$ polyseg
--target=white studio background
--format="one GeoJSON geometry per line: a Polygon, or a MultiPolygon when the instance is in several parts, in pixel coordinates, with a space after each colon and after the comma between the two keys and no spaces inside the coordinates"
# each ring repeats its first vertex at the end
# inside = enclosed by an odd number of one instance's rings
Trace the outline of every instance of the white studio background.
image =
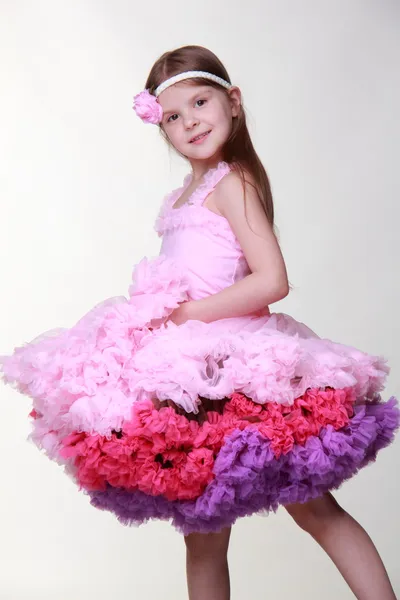
{"type": "MultiPolygon", "coordinates": [[[[146,126],[132,113],[132,96],[142,90],[151,64],[164,51],[190,42],[210,47],[225,63],[235,83],[242,87],[254,141],[272,180],[281,242],[294,291],[276,308],[310,325],[319,334],[387,357],[394,369],[388,381],[387,396],[400,393],[399,348],[399,185],[400,4],[394,0],[253,0],[153,1],[147,4],[131,0],[0,0],[0,200],[1,204],[0,271],[0,353],[5,354],[49,328],[73,325],[87,310],[107,297],[126,294],[133,265],[144,255],[156,255],[160,244],[152,228],[163,194],[179,184],[188,167],[167,150],[155,127],[146,126]]],[[[30,401],[2,386],[0,595],[1,600],[103,600],[110,598],[183,600],[186,596],[183,539],[167,524],[153,523],[138,529],[122,527],[111,514],[96,511],[56,464],[49,462],[28,442],[30,401]]],[[[230,557],[233,599],[298,598],[349,599],[353,597],[322,550],[280,510],[277,515],[241,520],[234,529],[230,557]]],[[[399,470],[400,446],[398,439],[376,462],[336,493],[339,500],[368,530],[380,550],[398,593],[400,589],[398,564],[400,527],[398,513],[400,491],[395,478],[399,470]]]]}

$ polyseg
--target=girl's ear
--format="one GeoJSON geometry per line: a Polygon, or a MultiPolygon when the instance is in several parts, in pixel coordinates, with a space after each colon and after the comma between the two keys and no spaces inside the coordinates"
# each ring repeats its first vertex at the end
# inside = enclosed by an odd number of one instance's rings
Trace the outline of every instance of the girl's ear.
{"type": "Polygon", "coordinates": [[[232,117],[236,117],[239,115],[241,107],[242,99],[241,91],[240,90],[237,86],[233,86],[228,90],[228,94],[231,106],[232,113],[232,117]]]}

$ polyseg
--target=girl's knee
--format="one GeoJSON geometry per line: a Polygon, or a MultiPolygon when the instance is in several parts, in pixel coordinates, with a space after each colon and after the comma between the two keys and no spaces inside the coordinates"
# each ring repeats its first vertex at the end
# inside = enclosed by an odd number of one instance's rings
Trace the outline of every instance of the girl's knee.
{"type": "Polygon", "coordinates": [[[314,536],[319,534],[333,523],[339,518],[341,518],[346,514],[331,494],[327,494],[319,498],[315,499],[303,504],[295,504],[286,506],[287,511],[298,525],[304,530],[314,536]]]}
{"type": "Polygon", "coordinates": [[[225,560],[227,555],[230,536],[230,528],[227,528],[218,533],[199,534],[197,533],[191,534],[185,537],[185,542],[188,554],[191,559],[204,559],[209,558],[225,560]]]}

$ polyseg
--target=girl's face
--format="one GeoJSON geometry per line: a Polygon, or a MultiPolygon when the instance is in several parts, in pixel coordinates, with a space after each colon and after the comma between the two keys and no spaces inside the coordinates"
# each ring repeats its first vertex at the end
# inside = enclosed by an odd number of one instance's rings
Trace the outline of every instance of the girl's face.
{"type": "Polygon", "coordinates": [[[241,103],[241,97],[240,90],[236,87],[231,88],[228,92],[206,85],[194,85],[183,82],[174,85],[161,93],[158,100],[162,107],[163,113],[162,127],[169,140],[178,152],[188,158],[191,162],[206,161],[213,159],[220,160],[221,151],[232,130],[232,119],[238,115],[241,103]]]}

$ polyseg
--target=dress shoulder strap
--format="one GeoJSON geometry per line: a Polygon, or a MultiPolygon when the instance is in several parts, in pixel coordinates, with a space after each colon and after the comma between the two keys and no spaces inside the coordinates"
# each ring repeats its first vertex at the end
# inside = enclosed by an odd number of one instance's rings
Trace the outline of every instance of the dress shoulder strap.
{"type": "Polygon", "coordinates": [[[159,236],[163,235],[165,220],[166,216],[170,213],[173,205],[189,184],[191,180],[191,175],[186,175],[183,182],[182,186],[173,190],[166,195],[163,200],[155,223],[154,227],[159,236]]]}
{"type": "Polygon", "coordinates": [[[203,181],[197,188],[192,195],[190,199],[190,204],[202,205],[206,199],[215,188],[222,179],[225,176],[232,170],[228,163],[224,162],[220,162],[215,168],[209,170],[204,176],[203,181]]]}

